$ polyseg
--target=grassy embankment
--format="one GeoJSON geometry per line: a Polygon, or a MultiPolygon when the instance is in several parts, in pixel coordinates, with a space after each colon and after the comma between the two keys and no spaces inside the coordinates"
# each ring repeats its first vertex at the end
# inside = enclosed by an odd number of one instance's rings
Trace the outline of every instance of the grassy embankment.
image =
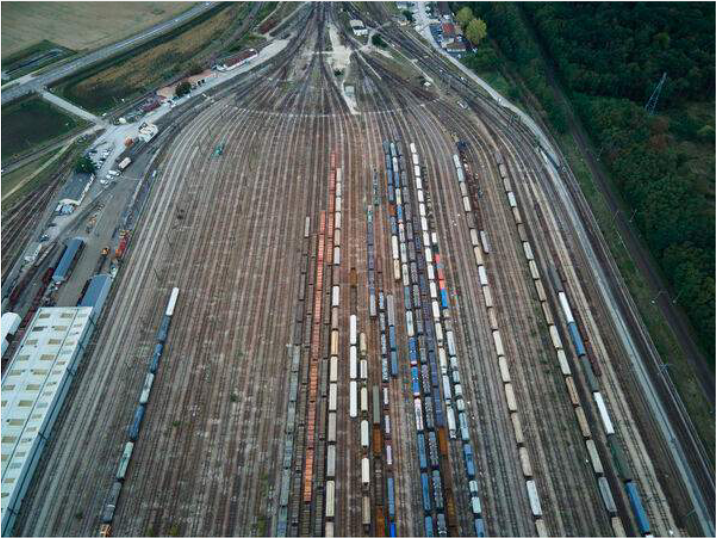
{"type": "Polygon", "coordinates": [[[136,98],[167,81],[207,65],[211,56],[227,45],[226,41],[245,16],[248,9],[246,2],[220,5],[179,28],[126,53],[100,63],[92,68],[60,82],[55,90],[62,96],[95,113],[103,113],[127,100],[136,98]]]}
{"type": "Polygon", "coordinates": [[[2,160],[7,159],[49,142],[58,137],[81,129],[86,126],[87,122],[81,119],[67,114],[37,96],[22,98],[2,107],[2,160]]]}

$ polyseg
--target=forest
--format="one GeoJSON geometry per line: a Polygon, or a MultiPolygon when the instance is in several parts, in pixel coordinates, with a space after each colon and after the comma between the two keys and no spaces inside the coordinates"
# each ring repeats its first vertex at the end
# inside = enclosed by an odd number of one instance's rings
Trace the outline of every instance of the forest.
{"type": "Polygon", "coordinates": [[[551,90],[534,34],[551,58],[558,79],[606,165],[619,192],[634,214],[634,221],[673,289],[671,296],[682,305],[694,327],[707,358],[714,360],[714,88],[714,6],[708,3],[624,3],[620,2],[590,3],[556,2],[546,3],[455,3],[455,11],[466,4],[487,23],[489,44],[476,51],[465,63],[478,70],[496,63],[495,44],[543,106],[554,129],[563,132],[566,128],[565,114],[551,90]],[[668,73],[653,116],[644,108],[664,72],[668,73]]]}

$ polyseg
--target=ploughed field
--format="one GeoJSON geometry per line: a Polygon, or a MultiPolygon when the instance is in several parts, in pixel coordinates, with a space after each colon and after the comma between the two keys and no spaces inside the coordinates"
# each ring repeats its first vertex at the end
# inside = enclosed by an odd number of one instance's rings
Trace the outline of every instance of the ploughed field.
{"type": "Polygon", "coordinates": [[[171,288],[180,290],[169,333],[112,522],[114,535],[478,535],[612,535],[622,528],[639,533],[647,517],[653,533],[677,532],[678,486],[664,478],[663,448],[637,395],[627,393],[634,383],[609,314],[592,280],[588,260],[565,215],[564,198],[530,139],[484,102],[464,111],[436,90],[426,90],[397,75],[371,54],[354,54],[349,69],[355,84],[356,115],[344,99],[326,54],[331,12],[320,6],[297,21],[291,43],[259,76],[245,78],[185,122],[158,162],[158,176],[96,345],[87,358],[16,530],[22,534],[90,535],[98,532],[171,288]],[[635,511],[629,500],[636,486],[644,509],[635,511]]]}

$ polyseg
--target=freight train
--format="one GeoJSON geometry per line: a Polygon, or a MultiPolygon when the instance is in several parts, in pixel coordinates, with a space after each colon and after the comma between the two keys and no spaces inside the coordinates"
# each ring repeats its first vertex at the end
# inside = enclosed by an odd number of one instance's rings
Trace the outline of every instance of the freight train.
{"type": "Polygon", "coordinates": [[[101,518],[100,536],[110,536],[115,512],[122,488],[131,459],[141,428],[154,378],[158,368],[164,345],[167,339],[169,329],[176,305],[179,293],[179,288],[174,287],[171,292],[157,335],[157,343],[153,354],[150,360],[149,371],[145,379],[140,395],[139,404],[128,429],[128,436],[129,440],[125,445],[111,489],[102,509],[101,518]]]}

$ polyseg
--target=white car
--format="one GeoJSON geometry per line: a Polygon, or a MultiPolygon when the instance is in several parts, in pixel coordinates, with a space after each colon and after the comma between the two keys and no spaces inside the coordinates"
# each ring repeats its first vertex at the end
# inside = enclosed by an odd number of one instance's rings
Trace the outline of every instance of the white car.
{"type": "Polygon", "coordinates": [[[108,173],[108,177],[116,177],[120,175],[120,172],[119,172],[115,170],[110,170],[108,173]]]}

